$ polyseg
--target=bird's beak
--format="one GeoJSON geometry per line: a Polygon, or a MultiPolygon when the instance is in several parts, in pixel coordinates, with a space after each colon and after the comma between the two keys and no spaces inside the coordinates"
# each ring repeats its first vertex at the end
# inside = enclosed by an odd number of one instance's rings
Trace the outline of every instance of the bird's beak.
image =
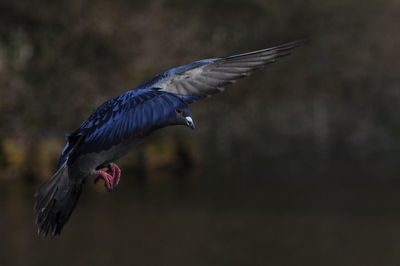
{"type": "Polygon", "coordinates": [[[188,117],[185,117],[186,121],[186,125],[192,129],[195,129],[195,126],[193,120],[190,116],[186,116],[188,117]]]}

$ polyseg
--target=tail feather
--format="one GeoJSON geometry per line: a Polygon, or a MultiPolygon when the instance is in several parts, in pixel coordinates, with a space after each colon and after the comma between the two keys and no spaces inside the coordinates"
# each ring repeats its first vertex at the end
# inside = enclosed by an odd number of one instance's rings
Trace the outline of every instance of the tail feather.
{"type": "Polygon", "coordinates": [[[65,163],[64,163],[53,176],[49,181],[39,188],[35,195],[36,201],[35,205],[36,217],[36,223],[38,227],[38,233],[44,235],[50,234],[54,236],[60,233],[63,227],[70,217],[79,199],[83,187],[84,181],[83,179],[70,178],[68,174],[68,168],[65,163]]]}

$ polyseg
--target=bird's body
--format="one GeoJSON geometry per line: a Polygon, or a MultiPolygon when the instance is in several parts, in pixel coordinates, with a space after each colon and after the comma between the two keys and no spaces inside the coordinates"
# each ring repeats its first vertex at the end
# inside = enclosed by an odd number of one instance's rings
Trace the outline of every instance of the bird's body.
{"type": "Polygon", "coordinates": [[[59,162],[58,169],[51,179],[37,191],[35,208],[37,213],[37,222],[39,233],[56,235],[60,233],[64,225],[68,220],[78,201],[85,180],[88,176],[97,175],[105,180],[106,187],[111,190],[118,184],[121,171],[113,162],[127,153],[145,137],[155,130],[172,125],[185,125],[194,129],[194,124],[189,111],[189,104],[223,90],[225,86],[245,76],[254,70],[274,61],[279,57],[288,55],[290,50],[299,45],[297,41],[279,46],[249,53],[226,57],[202,60],[172,69],[158,75],[135,89],[122,94],[106,102],[94,110],[87,120],[83,122],[79,128],[65,137],[67,142],[61,155],[59,162]],[[103,172],[101,168],[109,168],[103,172]]]}
{"type": "MultiPolygon", "coordinates": [[[[78,175],[90,175],[95,173],[96,168],[118,159],[126,153],[146,136],[155,130],[162,127],[175,124],[171,117],[176,115],[174,110],[183,110],[188,108],[187,104],[183,102],[180,98],[170,93],[157,91],[146,89],[138,89],[129,91],[119,96],[108,101],[93,111],[90,117],[75,131],[67,136],[67,144],[60,161],[60,165],[66,161],[73,171],[78,175]],[[109,124],[113,124],[112,128],[109,124]]],[[[186,120],[181,121],[186,125],[186,120]]]]}

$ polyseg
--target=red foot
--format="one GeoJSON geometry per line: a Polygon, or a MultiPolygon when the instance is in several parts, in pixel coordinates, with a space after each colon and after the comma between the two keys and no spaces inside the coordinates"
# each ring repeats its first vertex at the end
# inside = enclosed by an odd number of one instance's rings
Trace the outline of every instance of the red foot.
{"type": "Polygon", "coordinates": [[[96,173],[99,176],[95,179],[95,183],[97,183],[99,179],[101,179],[102,178],[105,182],[105,184],[104,184],[107,189],[107,190],[112,191],[114,187],[113,182],[114,184],[114,180],[113,176],[112,176],[106,172],[105,171],[97,170],[96,173]]]}
{"type": "Polygon", "coordinates": [[[119,184],[121,175],[121,170],[116,164],[112,163],[110,163],[108,167],[110,171],[111,168],[111,174],[114,178],[114,187],[119,184]]]}
{"type": "Polygon", "coordinates": [[[105,182],[105,186],[107,190],[111,191],[118,185],[120,181],[121,171],[119,167],[115,164],[111,163],[107,166],[108,170],[107,171],[97,170],[96,173],[99,176],[95,179],[95,183],[97,183],[99,179],[103,179],[105,182]]]}

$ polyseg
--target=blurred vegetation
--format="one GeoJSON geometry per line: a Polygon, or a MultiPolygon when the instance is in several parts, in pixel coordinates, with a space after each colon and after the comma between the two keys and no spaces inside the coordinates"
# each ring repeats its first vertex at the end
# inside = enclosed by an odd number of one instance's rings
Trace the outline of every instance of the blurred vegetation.
{"type": "Polygon", "coordinates": [[[166,130],[145,141],[143,148],[123,162],[132,167],[148,167],[192,165],[207,158],[211,165],[225,160],[227,169],[234,163],[249,165],[255,156],[268,159],[284,158],[290,154],[301,157],[311,155],[319,158],[362,157],[400,149],[400,121],[398,117],[400,96],[398,66],[400,36],[398,32],[400,3],[394,0],[378,1],[320,1],[232,0],[191,2],[180,0],[119,1],[93,0],[52,1],[2,0],[0,4],[0,166],[7,173],[0,177],[47,178],[54,169],[66,133],[75,129],[89,114],[91,110],[106,100],[136,86],[154,75],[171,67],[210,57],[228,55],[267,47],[298,39],[307,39],[307,43],[288,57],[231,87],[223,94],[194,105],[192,111],[198,129],[193,133],[179,128],[166,130]]]}

